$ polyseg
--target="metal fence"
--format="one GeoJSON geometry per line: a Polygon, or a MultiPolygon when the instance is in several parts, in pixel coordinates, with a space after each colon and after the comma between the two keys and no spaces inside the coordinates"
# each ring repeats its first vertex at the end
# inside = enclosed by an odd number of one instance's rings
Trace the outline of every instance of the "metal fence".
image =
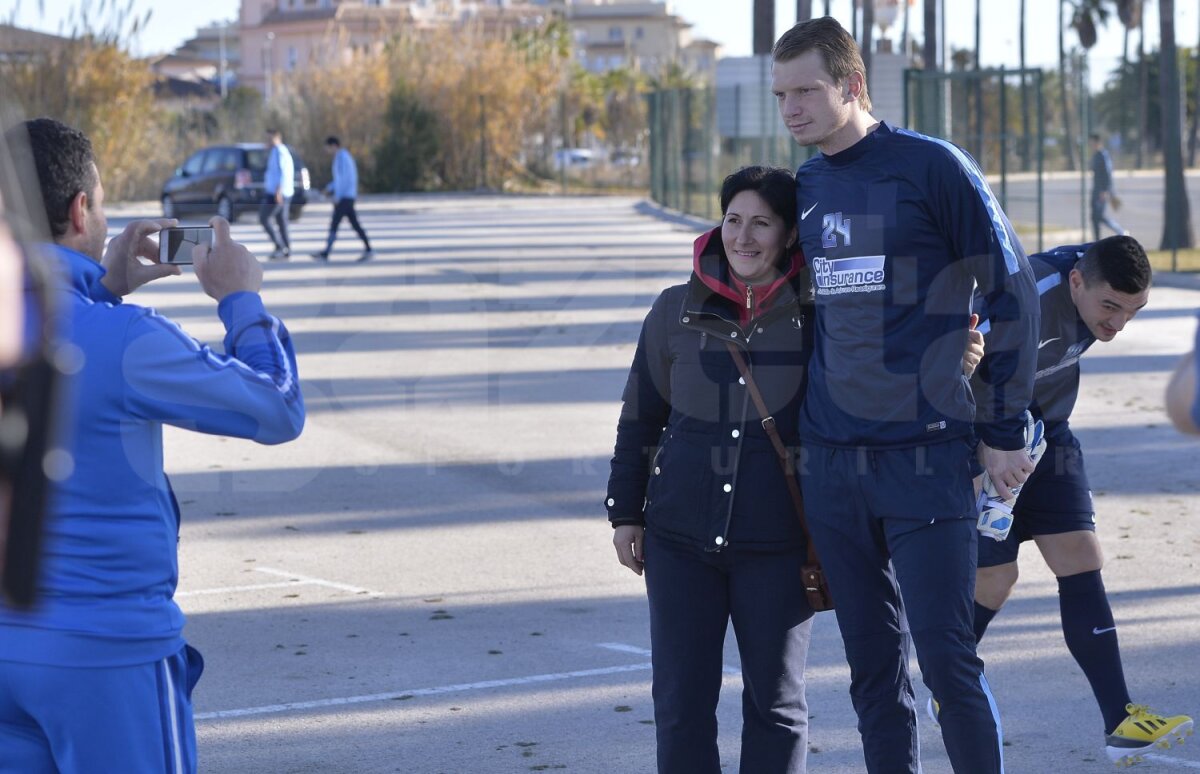
{"type": "MultiPolygon", "coordinates": [[[[1087,137],[1091,127],[1091,102],[1086,89],[1086,62],[1081,58],[1071,59],[1065,75],[1033,69],[995,69],[929,73],[894,66],[884,73],[873,69],[872,96],[877,108],[875,115],[893,124],[950,140],[976,158],[1029,251],[1091,237],[1087,206],[1087,137]],[[1051,178],[1055,189],[1045,188],[1051,178]]],[[[746,164],[760,163],[795,169],[816,151],[796,145],[781,122],[769,84],[769,64],[748,60],[740,72],[740,84],[717,88],[660,90],[648,94],[649,154],[649,186],[652,199],[667,207],[714,220],[719,217],[717,195],[724,176],[746,164]]]]}

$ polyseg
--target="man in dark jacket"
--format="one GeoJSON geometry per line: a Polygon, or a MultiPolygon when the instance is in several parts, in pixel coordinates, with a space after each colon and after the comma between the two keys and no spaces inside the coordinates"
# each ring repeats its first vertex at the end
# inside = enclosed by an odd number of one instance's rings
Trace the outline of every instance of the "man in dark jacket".
{"type": "Polygon", "coordinates": [[[1105,211],[1110,204],[1115,205],[1116,201],[1113,180],[1113,169],[1111,157],[1103,145],[1102,136],[1098,133],[1091,133],[1090,138],[1093,154],[1091,160],[1092,183],[1091,198],[1091,216],[1094,232],[1094,240],[1099,241],[1101,233],[1101,225],[1105,225],[1117,235],[1125,235],[1129,233],[1105,211]]]}

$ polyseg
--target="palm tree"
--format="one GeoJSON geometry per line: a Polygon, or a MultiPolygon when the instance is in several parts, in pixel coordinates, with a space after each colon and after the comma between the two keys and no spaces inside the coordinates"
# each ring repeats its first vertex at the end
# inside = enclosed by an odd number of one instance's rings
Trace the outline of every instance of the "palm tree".
{"type": "MultiPolygon", "coordinates": [[[[1107,0],[1061,0],[1059,10],[1059,56],[1060,94],[1063,112],[1067,154],[1068,170],[1075,170],[1074,159],[1075,139],[1072,128],[1071,107],[1067,95],[1064,36],[1063,5],[1071,6],[1072,10],[1071,26],[1075,29],[1080,43],[1085,51],[1093,47],[1097,41],[1096,23],[1103,25],[1107,20],[1109,12],[1106,7],[1107,0]]],[[[1080,164],[1083,163],[1081,150],[1080,164]]],[[[1078,98],[1083,99],[1082,92],[1078,98]]],[[[1083,90],[1087,88],[1084,83],[1083,90]]]]}
{"type": "Polygon", "coordinates": [[[1196,48],[1195,85],[1195,110],[1193,111],[1188,144],[1189,152],[1188,166],[1192,167],[1196,165],[1197,148],[1200,134],[1200,44],[1196,48]]]}
{"type": "Polygon", "coordinates": [[[1026,0],[1020,0],[1019,13],[1019,65],[1022,72],[1020,78],[1020,85],[1022,113],[1022,140],[1021,145],[1022,171],[1028,171],[1031,167],[1031,150],[1030,146],[1031,128],[1030,103],[1028,83],[1024,71],[1026,67],[1026,0]]]}
{"type": "Polygon", "coordinates": [[[1122,75],[1120,86],[1122,99],[1122,109],[1120,113],[1120,133],[1123,140],[1127,135],[1127,123],[1129,99],[1129,71],[1128,52],[1131,33],[1136,28],[1140,26],[1142,13],[1142,0],[1116,0],[1118,17],[1124,27],[1124,32],[1121,65],[1120,71],[1122,75]]]}
{"type": "Polygon", "coordinates": [[[1070,0],[1060,0],[1058,7],[1058,42],[1060,98],[1064,122],[1064,134],[1067,169],[1072,171],[1076,169],[1074,155],[1074,137],[1071,118],[1072,112],[1067,92],[1066,53],[1064,38],[1064,21],[1063,17],[1064,5],[1070,2],[1070,0]]]}
{"type": "Polygon", "coordinates": [[[1135,167],[1139,169],[1143,167],[1147,135],[1149,92],[1149,69],[1144,49],[1145,37],[1145,19],[1144,14],[1138,19],[1139,29],[1138,56],[1139,98],[1139,124],[1138,129],[1135,167]]]}
{"type": "Polygon", "coordinates": [[[873,48],[874,4],[874,0],[863,0],[862,29],[861,49],[864,62],[864,73],[869,79],[873,48]]]}
{"type": "Polygon", "coordinates": [[[928,71],[936,71],[938,67],[937,10],[937,0],[924,0],[924,48],[924,69],[928,71]]]}
{"type": "MultiPolygon", "coordinates": [[[[974,146],[974,157],[981,167],[986,168],[986,161],[983,156],[984,150],[984,120],[983,83],[981,78],[977,77],[973,82],[972,93],[975,111],[974,122],[975,135],[974,146]]],[[[975,0],[975,16],[974,69],[977,73],[980,68],[981,50],[981,0],[975,0]]],[[[999,86],[1003,90],[1003,82],[999,86]]]]}
{"type": "Polygon", "coordinates": [[[1166,195],[1164,209],[1164,227],[1160,250],[1194,247],[1194,238],[1184,177],[1182,150],[1180,90],[1175,28],[1175,0],[1159,0],[1160,32],[1160,85],[1163,116],[1164,179],[1166,195]]]}

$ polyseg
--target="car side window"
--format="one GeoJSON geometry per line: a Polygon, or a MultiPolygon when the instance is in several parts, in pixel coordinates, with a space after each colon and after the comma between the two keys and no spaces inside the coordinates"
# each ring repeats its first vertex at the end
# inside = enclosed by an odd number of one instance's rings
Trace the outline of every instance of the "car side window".
{"type": "Polygon", "coordinates": [[[236,153],[228,149],[215,149],[208,151],[203,168],[204,174],[212,174],[226,172],[236,171],[237,167],[236,153]]]}
{"type": "Polygon", "coordinates": [[[186,161],[182,168],[185,175],[192,176],[200,174],[205,158],[208,154],[203,151],[195,154],[186,161]]]}
{"type": "Polygon", "coordinates": [[[248,149],[246,152],[246,164],[247,168],[260,171],[265,170],[267,163],[267,151],[264,149],[248,149]]]}

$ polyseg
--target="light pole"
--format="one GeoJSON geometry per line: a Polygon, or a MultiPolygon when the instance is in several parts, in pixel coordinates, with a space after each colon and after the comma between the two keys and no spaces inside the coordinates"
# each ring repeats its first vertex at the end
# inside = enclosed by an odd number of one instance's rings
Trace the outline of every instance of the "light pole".
{"type": "Polygon", "coordinates": [[[272,97],[273,65],[273,42],[275,38],[275,32],[267,32],[263,47],[264,69],[265,79],[265,88],[264,93],[266,102],[270,104],[272,97]]]}
{"type": "Polygon", "coordinates": [[[221,22],[219,28],[219,92],[223,102],[227,97],[227,63],[226,40],[226,31],[227,27],[226,23],[221,22]]]}

